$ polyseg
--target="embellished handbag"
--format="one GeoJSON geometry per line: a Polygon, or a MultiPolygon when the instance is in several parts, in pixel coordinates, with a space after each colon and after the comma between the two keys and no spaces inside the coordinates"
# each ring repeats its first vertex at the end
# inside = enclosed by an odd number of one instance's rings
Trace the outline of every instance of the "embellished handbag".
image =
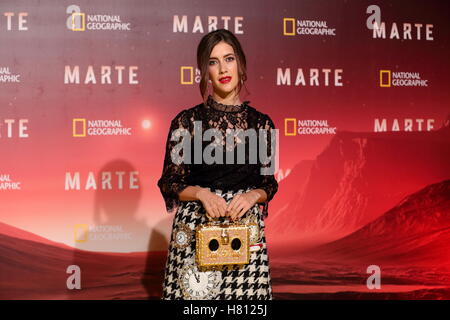
{"type": "Polygon", "coordinates": [[[204,224],[199,225],[196,229],[196,263],[201,268],[215,268],[227,265],[244,265],[249,263],[250,255],[250,235],[251,231],[249,225],[242,222],[230,222],[229,220],[221,224],[219,221],[210,221],[204,224]]]}

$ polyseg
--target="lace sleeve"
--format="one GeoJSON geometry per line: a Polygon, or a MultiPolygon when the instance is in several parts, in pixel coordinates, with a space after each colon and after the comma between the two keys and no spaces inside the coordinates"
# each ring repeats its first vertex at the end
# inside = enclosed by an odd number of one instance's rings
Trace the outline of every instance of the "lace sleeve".
{"type": "Polygon", "coordinates": [[[173,161],[171,155],[172,151],[182,158],[184,152],[176,152],[174,147],[181,142],[184,137],[181,136],[183,132],[189,132],[189,121],[185,114],[182,110],[171,122],[170,128],[167,139],[162,174],[157,183],[165,202],[166,209],[168,213],[175,213],[180,203],[178,193],[185,189],[188,186],[187,179],[190,173],[190,164],[187,164],[181,161],[173,161]],[[176,138],[176,140],[172,142],[171,138],[176,138]]]}
{"type": "MultiPolygon", "coordinates": [[[[268,209],[269,203],[273,198],[278,189],[278,183],[272,171],[272,174],[264,175],[261,174],[261,178],[260,183],[256,188],[262,189],[266,192],[267,196],[266,201],[260,203],[263,207],[263,218],[266,218],[268,215],[268,209]]],[[[259,127],[260,129],[264,129],[268,131],[267,140],[267,154],[270,159],[272,156],[271,134],[275,132],[271,131],[275,128],[274,124],[269,116],[265,115],[262,120],[259,127]]],[[[271,161],[265,164],[261,163],[261,168],[268,168],[275,164],[271,161]]],[[[274,153],[276,150],[275,146],[273,146],[274,150],[273,149],[274,153]]]]}

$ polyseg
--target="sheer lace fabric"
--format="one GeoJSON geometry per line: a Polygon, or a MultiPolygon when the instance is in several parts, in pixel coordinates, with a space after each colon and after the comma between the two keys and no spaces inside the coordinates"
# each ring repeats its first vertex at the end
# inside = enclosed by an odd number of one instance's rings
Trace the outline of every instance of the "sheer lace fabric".
{"type": "MultiPolygon", "coordinates": [[[[264,129],[269,131],[267,138],[267,155],[271,157],[270,130],[275,128],[273,123],[269,116],[258,111],[249,105],[249,101],[245,101],[239,105],[227,105],[217,102],[209,95],[206,104],[200,104],[194,107],[184,110],[177,114],[171,122],[167,140],[162,175],[157,182],[165,202],[166,208],[169,213],[174,213],[180,204],[178,194],[188,186],[196,186],[207,187],[211,190],[234,191],[250,187],[256,189],[263,189],[267,195],[267,200],[259,204],[263,205],[263,218],[268,216],[268,204],[277,191],[278,185],[274,175],[261,175],[261,168],[270,166],[270,162],[266,164],[262,163],[256,153],[256,163],[251,163],[250,149],[248,145],[249,141],[247,137],[241,140],[238,133],[239,129],[245,130],[253,128],[258,135],[259,129],[264,129]],[[194,154],[196,149],[194,141],[199,131],[194,129],[194,121],[201,121],[201,130],[200,134],[204,134],[207,129],[213,128],[218,130],[224,139],[213,139],[201,142],[201,155],[208,148],[220,146],[223,162],[207,164],[202,157],[201,162],[195,160],[194,154]],[[171,154],[177,144],[181,142],[181,131],[176,129],[186,129],[190,135],[191,154],[183,155],[183,151],[179,152],[180,156],[185,156],[184,162],[179,163],[172,161],[171,154]],[[237,148],[239,144],[245,144],[245,163],[237,163],[237,148]],[[227,159],[226,153],[234,153],[234,160],[231,164],[227,159]],[[226,142],[226,135],[233,133],[232,144],[226,142]],[[178,140],[179,141],[171,141],[172,132],[178,140]]],[[[209,153],[215,157],[217,149],[209,153]]]]}

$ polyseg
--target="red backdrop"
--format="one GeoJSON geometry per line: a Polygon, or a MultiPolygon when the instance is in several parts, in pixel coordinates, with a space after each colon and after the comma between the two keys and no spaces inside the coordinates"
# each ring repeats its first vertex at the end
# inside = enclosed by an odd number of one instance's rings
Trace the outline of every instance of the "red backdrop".
{"type": "Polygon", "coordinates": [[[196,49],[201,37],[215,28],[227,28],[238,37],[247,56],[249,81],[240,99],[249,100],[251,106],[270,115],[280,132],[279,190],[269,207],[266,229],[275,299],[334,298],[354,299],[375,298],[410,299],[423,298],[450,298],[450,214],[449,46],[448,5],[440,1],[385,1],[374,4],[370,1],[229,1],[217,4],[209,1],[125,1],[5,1],[0,4],[0,298],[65,299],[159,298],[172,217],[167,214],[156,182],[161,174],[164,151],[170,120],[180,111],[200,103],[196,49]],[[81,289],[70,288],[71,265],[81,268],[81,289]],[[374,284],[380,275],[381,286],[374,284]]]}

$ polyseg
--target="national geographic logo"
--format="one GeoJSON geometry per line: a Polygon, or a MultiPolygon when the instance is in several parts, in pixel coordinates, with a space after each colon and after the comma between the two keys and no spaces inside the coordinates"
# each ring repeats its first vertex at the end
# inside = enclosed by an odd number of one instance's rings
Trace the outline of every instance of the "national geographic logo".
{"type": "Polygon", "coordinates": [[[76,224],[74,227],[74,241],[80,243],[86,242],[88,238],[89,230],[89,228],[87,224],[76,224]]]}
{"type": "Polygon", "coordinates": [[[10,71],[10,68],[7,66],[3,66],[5,67],[0,66],[0,83],[20,83],[20,74],[16,74],[10,71]]]}
{"type": "Polygon", "coordinates": [[[204,17],[200,16],[190,17],[189,20],[187,15],[173,15],[173,33],[208,33],[215,30],[220,29],[224,29],[232,31],[235,34],[244,34],[243,23],[244,17],[240,16],[233,17],[229,16],[210,16],[204,17]]]}
{"type": "Polygon", "coordinates": [[[27,31],[30,29],[28,29],[26,17],[28,16],[28,12],[20,12],[16,14],[17,13],[11,12],[3,12],[2,15],[3,21],[0,22],[0,30],[6,29],[6,31],[27,31]]]}
{"type": "Polygon", "coordinates": [[[181,66],[180,69],[180,84],[185,85],[189,85],[196,84],[200,83],[201,77],[201,73],[199,69],[192,66],[181,66]]]}
{"type": "Polygon", "coordinates": [[[379,86],[382,87],[428,87],[428,80],[421,78],[420,72],[399,72],[397,71],[393,72],[390,70],[379,70],[379,86]]]}
{"type": "Polygon", "coordinates": [[[328,22],[324,20],[309,20],[305,19],[289,18],[285,17],[283,20],[283,35],[288,36],[304,35],[317,36],[336,36],[336,29],[328,27],[328,22]]]}
{"type": "Polygon", "coordinates": [[[88,120],[84,118],[73,118],[72,121],[72,136],[75,137],[100,136],[123,136],[125,135],[130,136],[132,133],[132,129],[129,127],[123,127],[121,120],[88,120]]]}
{"type": "Polygon", "coordinates": [[[338,128],[329,126],[328,120],[307,120],[292,118],[285,118],[284,127],[285,127],[284,132],[285,136],[307,135],[315,135],[332,134],[336,134],[338,128]]]}
{"type": "Polygon", "coordinates": [[[86,224],[75,224],[74,227],[74,241],[77,243],[85,243],[88,241],[103,241],[128,240],[132,240],[132,232],[125,232],[122,225],[96,225],[90,226],[86,224]]]}
{"type": "Polygon", "coordinates": [[[85,30],[94,31],[131,31],[131,23],[123,22],[120,15],[102,14],[87,14],[81,11],[80,7],[77,5],[71,5],[67,7],[66,12],[69,16],[66,23],[68,29],[72,31],[87,31],[85,30]]]}
{"type": "Polygon", "coordinates": [[[21,182],[11,179],[10,174],[0,173],[0,191],[5,190],[21,190],[21,182]]]}

